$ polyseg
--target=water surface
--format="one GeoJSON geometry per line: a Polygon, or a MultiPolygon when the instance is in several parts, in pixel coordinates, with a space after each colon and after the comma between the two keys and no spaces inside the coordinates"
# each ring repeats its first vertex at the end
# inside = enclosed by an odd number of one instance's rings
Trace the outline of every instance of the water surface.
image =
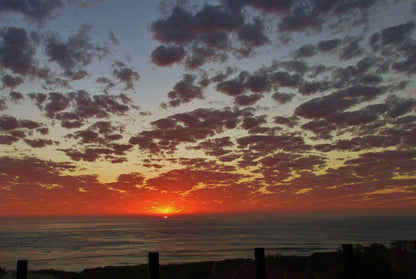
{"type": "Polygon", "coordinates": [[[266,247],[266,254],[307,255],[319,251],[334,251],[340,248],[343,243],[365,244],[380,243],[387,245],[396,240],[412,240],[416,234],[416,217],[396,217],[286,218],[266,216],[245,217],[241,216],[215,217],[194,217],[146,218],[69,218],[37,219],[0,219],[0,266],[14,270],[17,259],[28,259],[30,270],[50,268],[71,271],[79,271],[88,268],[111,265],[132,265],[146,263],[148,251],[160,251],[160,264],[167,263],[214,260],[230,258],[253,258],[253,247],[266,247]]]}

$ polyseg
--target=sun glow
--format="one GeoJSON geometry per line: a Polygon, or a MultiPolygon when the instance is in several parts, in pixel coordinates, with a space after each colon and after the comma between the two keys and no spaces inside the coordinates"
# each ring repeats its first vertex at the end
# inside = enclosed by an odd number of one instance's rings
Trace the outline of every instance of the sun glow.
{"type": "Polygon", "coordinates": [[[166,216],[177,214],[181,212],[181,210],[173,207],[171,206],[162,206],[160,207],[154,207],[152,208],[152,212],[153,214],[162,215],[168,217],[166,216]]]}
{"type": "Polygon", "coordinates": [[[158,212],[164,214],[170,214],[174,212],[175,211],[173,207],[168,206],[166,207],[162,207],[157,209],[158,212]]]}

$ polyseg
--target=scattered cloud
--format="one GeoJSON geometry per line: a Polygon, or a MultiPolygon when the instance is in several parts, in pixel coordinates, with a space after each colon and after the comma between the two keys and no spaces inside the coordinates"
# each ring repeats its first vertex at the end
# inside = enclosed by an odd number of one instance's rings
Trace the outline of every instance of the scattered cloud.
{"type": "Polygon", "coordinates": [[[0,30],[0,145],[5,154],[0,159],[0,201],[9,207],[36,214],[58,207],[65,213],[149,213],[155,205],[167,200],[174,205],[193,205],[202,211],[268,210],[272,211],[347,210],[362,208],[414,208],[415,181],[416,103],[414,96],[416,65],[416,22],[403,10],[411,6],[408,1],[382,0],[350,1],[315,1],[221,0],[212,2],[166,1],[160,18],[149,9],[149,16],[120,20],[121,9],[143,7],[138,2],[114,7],[113,20],[103,23],[96,7],[108,7],[105,1],[18,1],[0,0],[0,14],[4,17],[0,30]],[[389,12],[391,23],[381,16],[381,11],[389,12]],[[86,19],[82,16],[86,8],[92,16],[86,19]],[[147,18],[154,18],[153,22],[141,22],[147,18]],[[144,201],[138,209],[137,200],[144,201]]]}
{"type": "Polygon", "coordinates": [[[39,0],[26,1],[22,0],[0,0],[0,14],[5,14],[9,13],[20,14],[24,15],[28,19],[40,23],[44,21],[49,17],[57,10],[64,7],[64,2],[60,0],[51,0],[47,1],[39,0]]]}
{"type": "Polygon", "coordinates": [[[92,43],[90,37],[90,31],[91,27],[87,25],[82,25],[76,34],[70,37],[65,42],[60,38],[58,34],[51,34],[46,39],[46,44],[45,53],[48,57],[50,61],[56,62],[61,68],[66,76],[74,78],[80,74],[84,67],[90,64],[92,60],[96,57],[100,58],[108,54],[108,49],[92,43]]]}
{"type": "Polygon", "coordinates": [[[183,103],[187,103],[195,99],[204,99],[202,89],[198,86],[194,84],[196,77],[195,75],[185,74],[182,80],[175,84],[173,90],[168,93],[169,102],[169,106],[176,107],[183,103]]]}

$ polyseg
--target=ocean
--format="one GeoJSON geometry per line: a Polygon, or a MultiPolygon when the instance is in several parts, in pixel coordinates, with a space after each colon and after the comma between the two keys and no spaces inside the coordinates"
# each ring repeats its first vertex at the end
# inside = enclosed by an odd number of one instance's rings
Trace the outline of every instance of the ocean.
{"type": "Polygon", "coordinates": [[[29,270],[52,269],[70,271],[81,271],[86,268],[143,264],[147,262],[147,252],[152,251],[160,252],[160,264],[240,258],[253,258],[253,247],[265,247],[266,254],[307,255],[320,251],[336,251],[344,243],[363,244],[380,243],[388,246],[392,242],[398,240],[414,240],[416,236],[416,217],[388,217],[296,218],[265,216],[208,216],[189,216],[187,217],[152,218],[126,217],[75,218],[17,219],[0,219],[0,266],[9,269],[15,269],[17,259],[29,259],[29,270]]]}

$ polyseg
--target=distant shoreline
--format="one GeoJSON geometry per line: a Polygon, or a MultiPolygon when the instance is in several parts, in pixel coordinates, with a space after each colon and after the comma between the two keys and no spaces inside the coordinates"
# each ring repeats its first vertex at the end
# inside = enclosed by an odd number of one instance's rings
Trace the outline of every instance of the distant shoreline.
{"type": "MultiPolygon", "coordinates": [[[[193,213],[181,214],[181,213],[166,215],[170,218],[176,219],[189,218],[232,218],[239,217],[243,218],[262,217],[291,218],[297,219],[312,218],[376,218],[395,217],[412,218],[416,217],[416,213],[407,211],[389,212],[340,212],[272,212],[265,211],[267,212],[227,212],[223,213],[219,212],[211,212],[193,213]]],[[[166,214],[91,214],[89,215],[26,215],[4,216],[0,215],[0,220],[5,219],[53,219],[51,220],[60,219],[95,219],[99,220],[104,219],[142,219],[163,219],[166,214]]]]}

